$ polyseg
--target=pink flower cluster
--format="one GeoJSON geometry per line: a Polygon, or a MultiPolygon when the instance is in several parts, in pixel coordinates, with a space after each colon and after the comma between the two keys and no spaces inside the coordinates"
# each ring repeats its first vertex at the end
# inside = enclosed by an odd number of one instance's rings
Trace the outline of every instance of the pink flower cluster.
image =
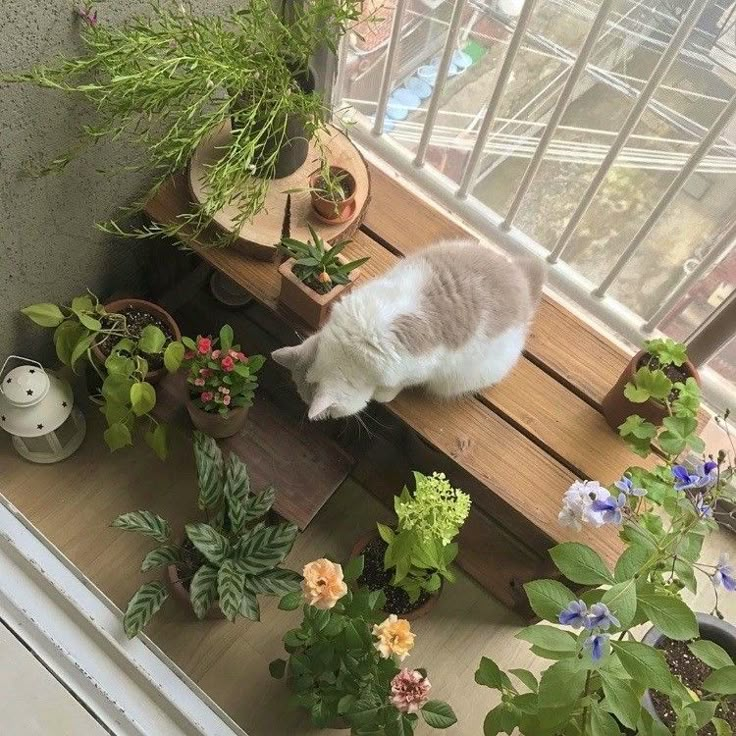
{"type": "Polygon", "coordinates": [[[427,677],[423,676],[419,671],[404,668],[394,677],[391,683],[391,693],[390,702],[397,710],[403,713],[416,713],[428,702],[431,685],[427,677]]]}

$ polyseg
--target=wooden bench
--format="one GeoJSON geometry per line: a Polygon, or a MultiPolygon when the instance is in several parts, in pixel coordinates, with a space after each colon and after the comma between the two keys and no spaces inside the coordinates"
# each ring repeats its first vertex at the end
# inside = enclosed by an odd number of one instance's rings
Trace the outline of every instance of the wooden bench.
{"type": "MultiPolygon", "coordinates": [[[[462,534],[459,564],[505,603],[518,609],[525,608],[519,584],[548,570],[547,548],[559,542],[574,540],[589,543],[612,565],[623,549],[614,529],[575,531],[560,526],[557,520],[562,494],[576,478],[614,482],[628,465],[643,464],[608,427],[599,411],[601,400],[629,359],[627,354],[546,294],[531,330],[524,356],[505,382],[475,397],[444,403],[417,391],[406,391],[382,409],[407,433],[376,439],[363,453],[354,472],[360,482],[388,502],[407,480],[409,468],[446,470],[452,481],[470,492],[475,506],[462,534]]],[[[439,240],[470,237],[462,227],[411,193],[397,179],[372,168],[372,200],[364,224],[346,251],[347,257],[371,256],[364,269],[365,277],[379,276],[400,258],[439,240]]],[[[206,248],[207,238],[193,239],[182,238],[209,263],[249,291],[258,302],[279,318],[282,342],[298,340],[296,333],[305,329],[278,306],[279,278],[274,264],[251,260],[232,250],[206,248]]],[[[170,223],[190,206],[183,178],[175,176],[146,207],[154,221],[170,223]]]]}

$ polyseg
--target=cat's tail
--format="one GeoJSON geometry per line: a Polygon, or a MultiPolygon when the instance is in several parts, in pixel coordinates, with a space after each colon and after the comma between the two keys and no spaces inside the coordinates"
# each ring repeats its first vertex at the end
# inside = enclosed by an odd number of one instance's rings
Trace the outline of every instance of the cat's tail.
{"type": "Polygon", "coordinates": [[[529,256],[524,256],[514,259],[518,268],[525,277],[530,300],[535,307],[541,299],[544,284],[546,280],[547,271],[546,262],[542,259],[529,256]]]}

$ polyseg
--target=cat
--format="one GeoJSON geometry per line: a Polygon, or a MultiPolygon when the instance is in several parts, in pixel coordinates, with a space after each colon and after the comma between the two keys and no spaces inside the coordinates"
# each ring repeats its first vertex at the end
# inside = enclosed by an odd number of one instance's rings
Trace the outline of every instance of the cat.
{"type": "Polygon", "coordinates": [[[309,407],[309,420],[347,417],[362,411],[370,401],[391,402],[405,386],[422,386],[438,397],[451,398],[473,393],[502,381],[519,359],[533,314],[539,301],[545,277],[544,263],[530,258],[512,261],[487,246],[473,242],[458,241],[438,243],[401,260],[383,275],[359,285],[337,302],[324,326],[297,346],[280,348],[271,354],[277,363],[289,369],[301,397],[309,407]]]}

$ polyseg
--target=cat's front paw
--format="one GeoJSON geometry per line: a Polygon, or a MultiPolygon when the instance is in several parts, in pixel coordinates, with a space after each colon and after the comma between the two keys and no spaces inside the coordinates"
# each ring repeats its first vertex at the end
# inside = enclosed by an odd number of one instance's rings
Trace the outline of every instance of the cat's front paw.
{"type": "Polygon", "coordinates": [[[373,398],[374,400],[380,403],[389,403],[396,397],[401,390],[401,387],[379,387],[374,391],[373,398]]]}

